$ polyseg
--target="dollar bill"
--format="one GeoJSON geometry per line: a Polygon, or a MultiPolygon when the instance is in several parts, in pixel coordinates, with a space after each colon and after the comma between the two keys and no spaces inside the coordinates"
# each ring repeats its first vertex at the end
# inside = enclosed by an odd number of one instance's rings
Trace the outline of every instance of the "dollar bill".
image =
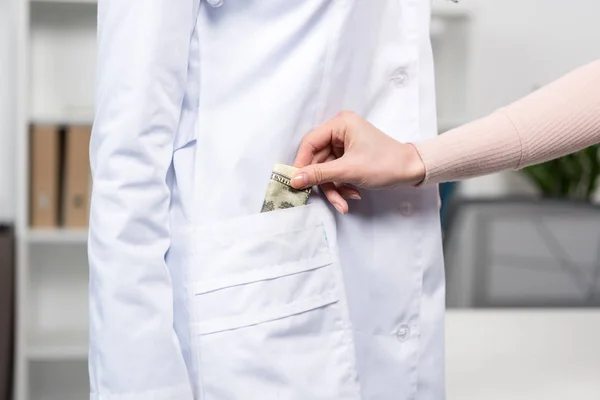
{"type": "Polygon", "coordinates": [[[261,213],[275,210],[301,206],[306,205],[311,192],[311,188],[300,190],[293,189],[290,182],[293,174],[297,169],[291,166],[280,164],[276,164],[273,169],[266,193],[261,213]]]}

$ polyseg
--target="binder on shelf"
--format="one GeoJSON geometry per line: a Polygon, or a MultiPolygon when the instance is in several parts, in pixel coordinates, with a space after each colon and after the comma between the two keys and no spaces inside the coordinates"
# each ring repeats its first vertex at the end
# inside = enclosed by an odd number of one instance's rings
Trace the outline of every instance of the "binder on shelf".
{"type": "Polygon", "coordinates": [[[65,136],[65,141],[63,178],[64,182],[62,211],[63,213],[63,226],[69,228],[83,228],[88,226],[89,218],[90,190],[89,191],[91,179],[89,161],[89,145],[91,133],[91,126],[85,125],[75,125],[66,127],[65,136]]]}
{"type": "Polygon", "coordinates": [[[55,125],[33,125],[31,131],[30,162],[30,223],[32,227],[41,228],[48,228],[57,227],[59,223],[59,199],[60,131],[60,127],[55,125]]]}

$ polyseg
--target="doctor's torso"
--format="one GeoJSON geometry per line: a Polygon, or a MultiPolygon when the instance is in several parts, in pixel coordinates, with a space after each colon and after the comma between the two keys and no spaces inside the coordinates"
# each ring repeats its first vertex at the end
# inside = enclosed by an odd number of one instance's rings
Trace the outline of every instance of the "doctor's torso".
{"type": "MultiPolygon", "coordinates": [[[[270,1],[225,0],[219,8],[202,2],[192,56],[197,53],[198,61],[190,75],[191,93],[199,92],[196,114],[179,134],[186,138],[193,126],[192,144],[186,151],[185,140],[181,140],[182,154],[178,173],[190,182],[187,189],[181,189],[195,200],[186,204],[194,224],[204,226],[250,215],[258,226],[262,220],[254,215],[260,211],[271,170],[275,163],[292,164],[298,144],[304,134],[342,110],[349,110],[361,115],[389,135],[401,141],[419,140],[436,134],[433,68],[428,32],[430,5],[428,0],[338,0],[270,1]]],[[[359,202],[352,202],[349,215],[337,216],[328,208],[329,243],[338,250],[352,328],[352,344],[361,399],[443,399],[444,363],[443,331],[444,285],[436,189],[401,189],[369,193],[359,202]]],[[[300,238],[292,238],[285,251],[306,251],[293,246],[306,246],[300,238]]],[[[326,210],[324,202],[316,195],[311,201],[326,210]]],[[[268,252],[277,247],[266,242],[260,251],[268,252]]],[[[245,301],[254,302],[251,295],[245,301]]]]}

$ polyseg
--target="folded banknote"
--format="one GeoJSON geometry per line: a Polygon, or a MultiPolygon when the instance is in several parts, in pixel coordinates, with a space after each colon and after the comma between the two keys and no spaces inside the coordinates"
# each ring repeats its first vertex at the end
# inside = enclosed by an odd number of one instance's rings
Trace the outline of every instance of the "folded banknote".
{"type": "Polygon", "coordinates": [[[288,165],[280,164],[276,164],[273,169],[263,204],[261,212],[266,212],[275,210],[301,206],[306,205],[311,192],[311,188],[301,190],[297,190],[292,187],[290,182],[293,173],[298,169],[288,165]]]}

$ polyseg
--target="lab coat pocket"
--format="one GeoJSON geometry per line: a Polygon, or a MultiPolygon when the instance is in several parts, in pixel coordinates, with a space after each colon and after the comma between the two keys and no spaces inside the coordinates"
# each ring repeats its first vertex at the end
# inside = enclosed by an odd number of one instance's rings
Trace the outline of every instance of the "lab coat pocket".
{"type": "Polygon", "coordinates": [[[328,233],[332,228],[326,222],[328,211],[317,204],[249,216],[198,230],[194,236],[195,247],[192,290],[195,316],[192,326],[196,339],[200,390],[205,400],[234,400],[246,398],[308,400],[356,400],[360,399],[352,337],[337,252],[328,233]]]}

